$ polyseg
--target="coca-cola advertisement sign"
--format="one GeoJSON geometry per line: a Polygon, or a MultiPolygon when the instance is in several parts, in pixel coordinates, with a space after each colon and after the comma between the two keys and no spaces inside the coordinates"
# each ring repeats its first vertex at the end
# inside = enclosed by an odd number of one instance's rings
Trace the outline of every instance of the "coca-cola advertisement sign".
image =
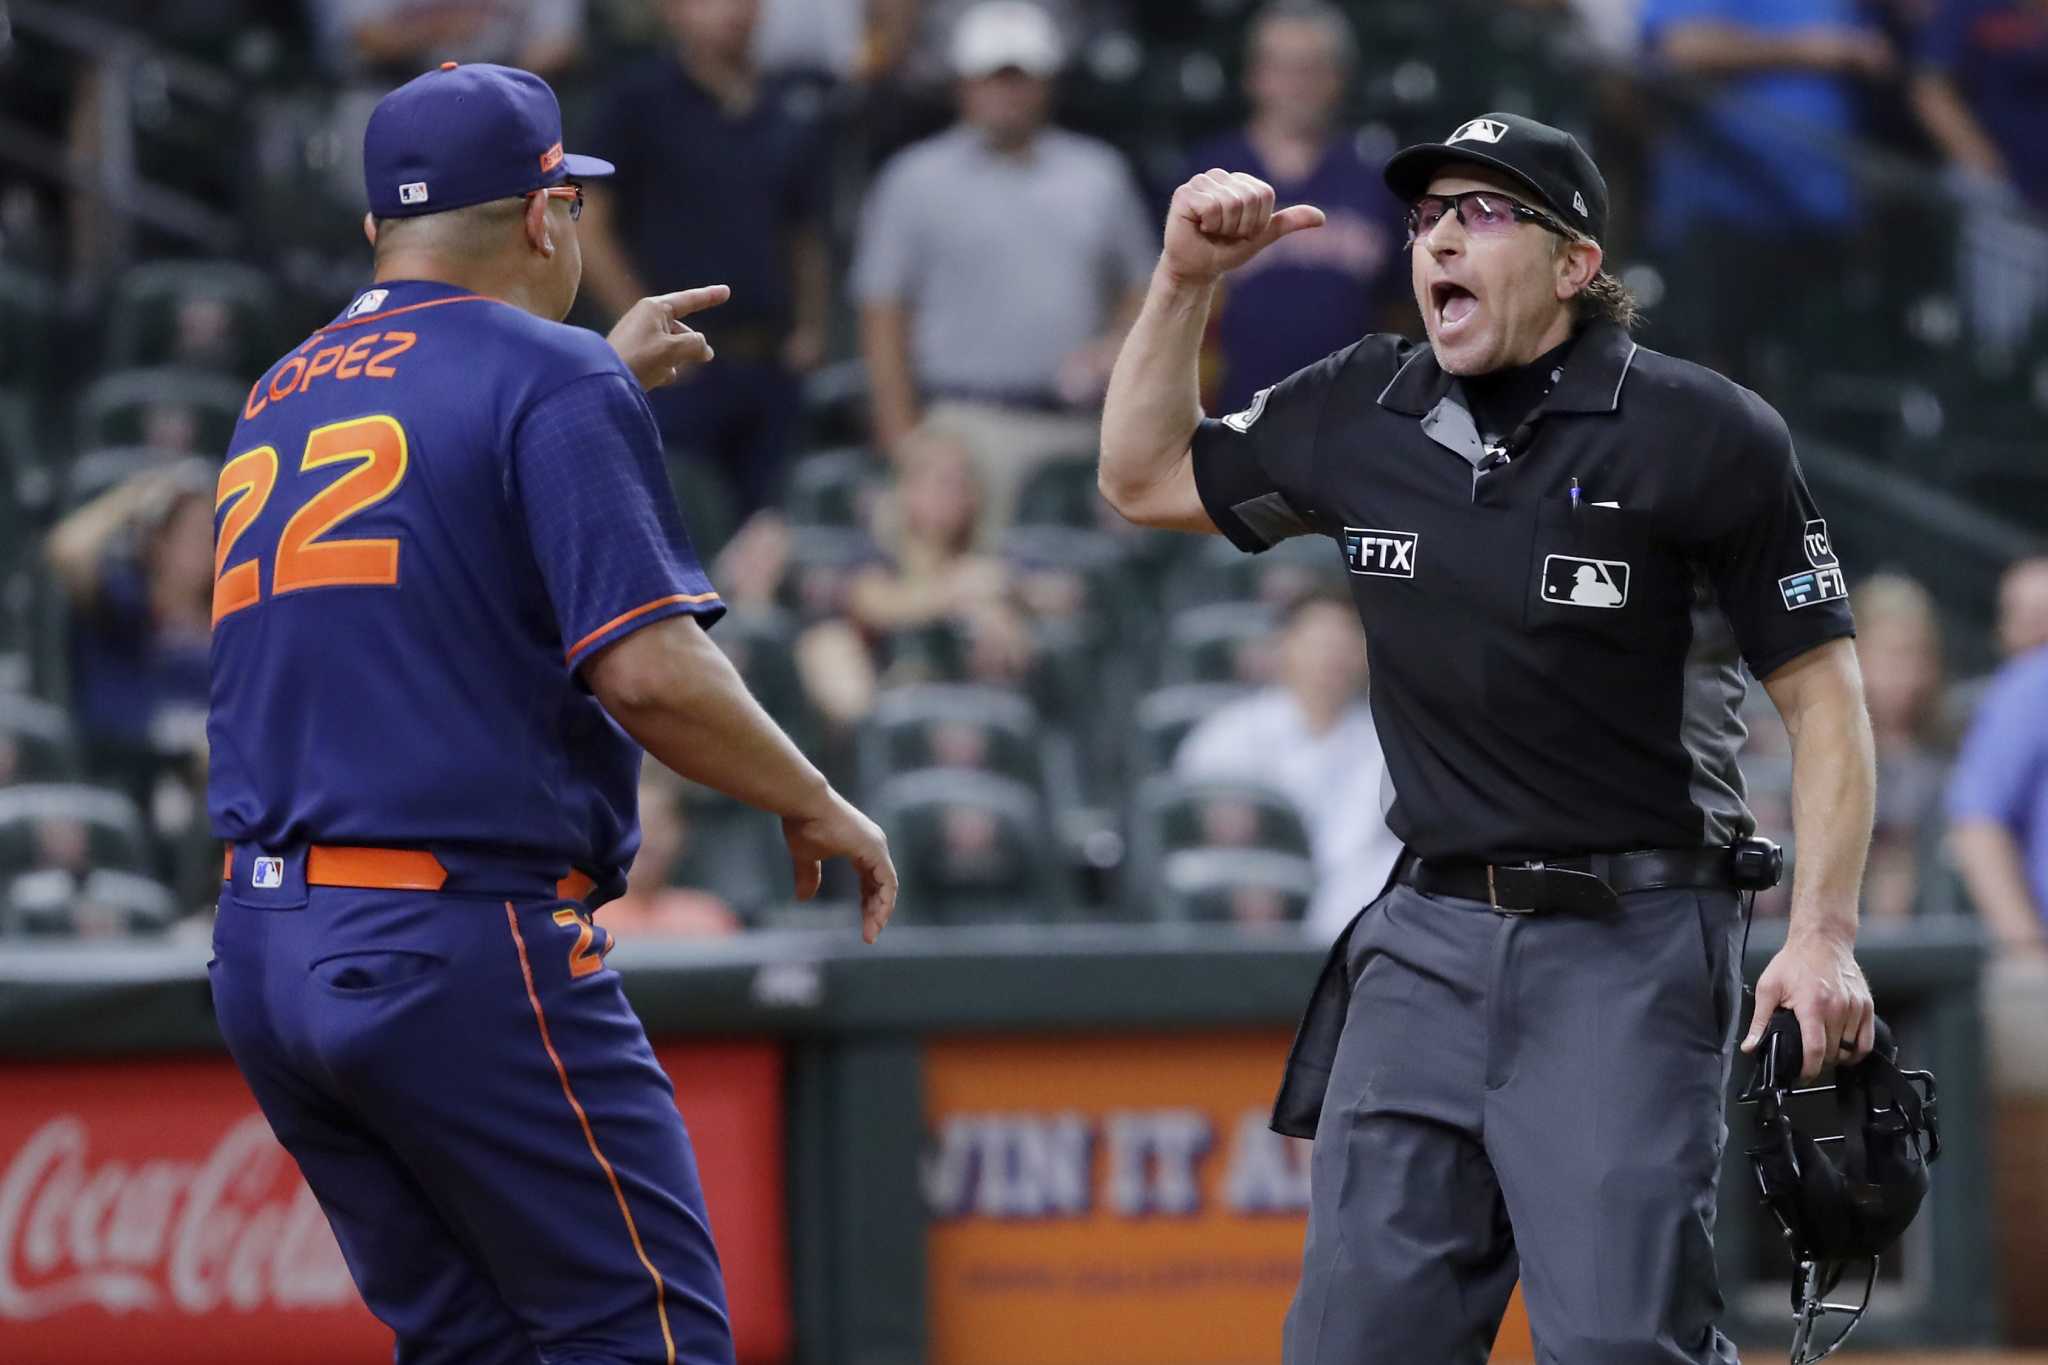
{"type": "Polygon", "coordinates": [[[74,1365],[139,1357],[166,1362],[278,1359],[351,1362],[385,1358],[392,1336],[362,1305],[325,1218],[292,1162],[275,1140],[235,1070],[222,1058],[154,1062],[12,1065],[0,1069],[0,1359],[12,1365],[74,1365]]]}
{"type": "MultiPolygon", "coordinates": [[[[389,1361],[393,1335],[364,1308],[321,1209],[226,1057],[173,1060],[0,1065],[0,1361],[8,1365],[98,1365],[147,1359],[154,1365],[265,1365],[389,1361]]],[[[690,1125],[733,1292],[733,1317],[743,1359],[768,1362],[785,1356],[790,1342],[786,1250],[779,1236],[762,1239],[758,1229],[782,1227],[780,1056],[771,1046],[725,1045],[660,1048],[686,1116],[703,1106],[690,1125]]]]}

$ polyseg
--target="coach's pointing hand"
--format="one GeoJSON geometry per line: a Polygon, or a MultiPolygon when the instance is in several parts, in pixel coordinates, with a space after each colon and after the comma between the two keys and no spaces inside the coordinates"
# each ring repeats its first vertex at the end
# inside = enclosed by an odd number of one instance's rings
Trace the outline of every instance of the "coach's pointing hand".
{"type": "Polygon", "coordinates": [[[1162,266],[1172,277],[1189,284],[1209,284],[1251,259],[1262,249],[1292,232],[1322,226],[1326,217],[1319,208],[1301,204],[1276,211],[1273,187],[1249,174],[1213,169],[1193,177],[1175,192],[1167,219],[1162,266]]]}
{"type": "Polygon", "coordinates": [[[860,875],[861,889],[862,937],[873,944],[890,917],[897,896],[897,876],[883,833],[877,825],[837,793],[827,789],[823,803],[814,811],[783,817],[784,834],[794,865],[798,900],[810,900],[817,892],[822,876],[821,862],[828,857],[846,857],[860,875]]]}
{"type": "Polygon", "coordinates": [[[706,337],[681,322],[682,318],[726,302],[731,292],[726,285],[713,285],[639,299],[617,322],[607,338],[645,390],[651,390],[676,381],[682,375],[709,361],[714,353],[706,337]]]}

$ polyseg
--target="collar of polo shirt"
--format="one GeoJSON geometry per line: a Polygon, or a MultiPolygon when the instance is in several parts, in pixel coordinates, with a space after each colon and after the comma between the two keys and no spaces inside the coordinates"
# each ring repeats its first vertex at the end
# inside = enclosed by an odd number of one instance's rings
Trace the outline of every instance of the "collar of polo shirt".
{"type": "MultiPolygon", "coordinates": [[[[1596,321],[1585,324],[1565,361],[1562,376],[1539,408],[1546,413],[1609,413],[1618,410],[1621,388],[1637,346],[1625,329],[1611,322],[1596,321]]],[[[1389,410],[1419,417],[1433,410],[1450,392],[1456,377],[1441,369],[1430,346],[1421,345],[1379,395],[1379,405],[1389,410]]]]}

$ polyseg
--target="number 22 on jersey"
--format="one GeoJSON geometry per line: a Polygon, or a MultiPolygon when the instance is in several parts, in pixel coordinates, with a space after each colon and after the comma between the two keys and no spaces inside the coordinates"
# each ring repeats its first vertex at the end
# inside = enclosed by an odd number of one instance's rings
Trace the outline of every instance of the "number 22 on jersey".
{"type": "MultiPolygon", "coordinates": [[[[406,434],[394,417],[375,415],[322,426],[309,433],[299,466],[301,473],[344,462],[355,466],[313,495],[290,518],[279,537],[274,556],[270,591],[274,595],[312,587],[350,585],[391,586],[398,582],[399,543],[395,538],[327,539],[327,535],[343,521],[391,496],[407,472],[409,458],[406,434]]],[[[229,614],[262,601],[260,555],[228,568],[227,560],[274,493],[279,476],[279,452],[266,444],[229,459],[218,479],[215,513],[226,507],[217,536],[212,616],[215,626],[229,614]]]]}

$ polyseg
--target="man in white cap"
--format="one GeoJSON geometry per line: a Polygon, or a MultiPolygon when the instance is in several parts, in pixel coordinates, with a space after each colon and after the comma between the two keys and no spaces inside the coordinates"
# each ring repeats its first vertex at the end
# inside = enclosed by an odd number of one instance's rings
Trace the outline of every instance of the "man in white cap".
{"type": "Polygon", "coordinates": [[[1045,10],[1023,0],[987,0],[964,13],[951,36],[961,118],[951,129],[902,151],[883,168],[867,203],[854,272],[864,351],[871,377],[876,444],[891,450],[921,420],[943,424],[969,441],[987,489],[984,530],[1005,524],[1024,474],[1047,457],[1095,451],[1097,405],[1123,334],[1141,301],[1151,266],[1149,216],[1122,156],[1106,143],[1048,126],[1055,79],[1067,55],[1059,31],[1045,10]]]}

